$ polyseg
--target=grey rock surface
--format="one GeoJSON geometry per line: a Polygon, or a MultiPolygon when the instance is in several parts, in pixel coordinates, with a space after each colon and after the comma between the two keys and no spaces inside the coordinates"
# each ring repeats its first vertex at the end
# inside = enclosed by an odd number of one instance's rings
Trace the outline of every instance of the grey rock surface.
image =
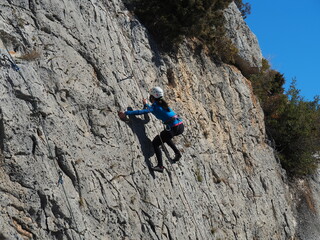
{"type": "Polygon", "coordinates": [[[106,1],[93,0],[87,1],[64,0],[58,1],[38,0],[24,1],[13,0],[0,3],[1,12],[0,16],[1,54],[7,54],[6,47],[18,63],[20,71],[14,71],[8,62],[2,61],[0,75],[0,145],[1,149],[0,186],[0,238],[8,240],[15,239],[104,239],[263,239],[293,239],[296,233],[296,220],[291,207],[291,197],[285,176],[266,141],[262,111],[253,93],[249,82],[236,67],[228,65],[217,65],[204,53],[194,53],[191,45],[183,43],[176,57],[161,55],[141,24],[118,0],[106,1]],[[164,127],[152,116],[135,116],[127,123],[118,120],[117,111],[131,107],[139,110],[142,106],[141,100],[148,96],[148,89],[156,85],[164,88],[166,98],[172,107],[183,117],[186,127],[185,135],[176,137],[176,142],[184,156],[178,164],[172,165],[166,160],[166,169],[163,174],[150,172],[148,164],[156,162],[150,142],[164,127]]]}
{"type": "Polygon", "coordinates": [[[294,187],[296,190],[294,193],[296,199],[295,203],[297,204],[296,208],[296,214],[298,222],[297,236],[302,240],[318,240],[320,235],[320,218],[319,214],[320,204],[320,169],[311,177],[306,179],[301,179],[295,182],[294,187]]]}
{"type": "Polygon", "coordinates": [[[243,19],[239,10],[233,1],[225,11],[224,15],[227,21],[226,22],[227,35],[239,51],[235,58],[235,63],[239,68],[245,76],[251,74],[258,73],[258,72],[262,65],[262,55],[261,50],[256,37],[254,33],[252,32],[243,19]]]}

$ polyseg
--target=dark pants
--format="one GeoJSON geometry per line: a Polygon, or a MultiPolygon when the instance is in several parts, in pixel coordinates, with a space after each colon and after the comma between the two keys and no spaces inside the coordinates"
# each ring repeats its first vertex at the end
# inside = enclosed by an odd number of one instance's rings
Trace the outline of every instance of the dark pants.
{"type": "Polygon", "coordinates": [[[160,149],[160,145],[163,143],[167,143],[172,149],[176,155],[180,155],[181,154],[180,152],[175,145],[172,140],[173,137],[179,135],[183,133],[184,129],[184,125],[182,124],[179,125],[174,127],[172,127],[170,131],[165,130],[160,133],[160,136],[158,135],[154,138],[152,142],[154,149],[158,162],[158,166],[163,166],[162,154],[160,149]],[[161,135],[161,140],[160,138],[161,135]]]}

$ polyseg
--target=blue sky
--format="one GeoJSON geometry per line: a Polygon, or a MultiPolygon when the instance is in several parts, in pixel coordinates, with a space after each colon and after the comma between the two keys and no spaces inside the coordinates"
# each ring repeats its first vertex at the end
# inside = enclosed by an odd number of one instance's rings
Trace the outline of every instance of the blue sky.
{"type": "Polygon", "coordinates": [[[251,13],[246,19],[247,24],[258,39],[263,56],[271,63],[271,67],[284,75],[286,80],[286,90],[294,77],[297,81],[297,88],[301,90],[300,95],[306,99],[312,101],[315,95],[320,95],[320,0],[307,0],[303,1],[299,0],[242,0],[251,4],[251,13]]]}

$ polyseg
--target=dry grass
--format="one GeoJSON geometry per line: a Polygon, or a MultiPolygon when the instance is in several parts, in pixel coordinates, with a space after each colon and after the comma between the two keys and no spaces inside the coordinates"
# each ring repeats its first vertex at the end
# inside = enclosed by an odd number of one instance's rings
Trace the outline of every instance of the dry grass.
{"type": "Polygon", "coordinates": [[[75,162],[76,166],[77,165],[81,163],[85,161],[82,159],[77,159],[75,162]]]}
{"type": "Polygon", "coordinates": [[[203,133],[203,134],[206,139],[208,139],[209,135],[209,131],[208,130],[204,130],[203,133]]]}
{"type": "Polygon", "coordinates": [[[41,55],[42,54],[38,51],[34,49],[33,51],[32,49],[32,51],[20,56],[19,58],[23,60],[29,61],[33,61],[39,59],[41,55]]]}
{"type": "Polygon", "coordinates": [[[198,167],[195,171],[196,179],[198,182],[203,182],[203,176],[202,176],[199,168],[198,167]]]}
{"type": "Polygon", "coordinates": [[[79,199],[79,203],[80,207],[84,207],[85,205],[85,201],[82,197],[79,199]]]}
{"type": "Polygon", "coordinates": [[[317,211],[315,205],[314,198],[313,200],[313,195],[312,191],[308,182],[305,182],[304,191],[302,192],[302,196],[305,200],[306,203],[308,207],[311,212],[316,213],[317,211]]]}
{"type": "Polygon", "coordinates": [[[175,88],[177,86],[176,82],[176,78],[174,72],[172,68],[168,68],[170,69],[167,69],[167,73],[166,76],[167,74],[168,84],[169,86],[175,88]]]}
{"type": "Polygon", "coordinates": [[[190,142],[185,142],[184,146],[187,147],[187,148],[192,146],[190,142]]]}

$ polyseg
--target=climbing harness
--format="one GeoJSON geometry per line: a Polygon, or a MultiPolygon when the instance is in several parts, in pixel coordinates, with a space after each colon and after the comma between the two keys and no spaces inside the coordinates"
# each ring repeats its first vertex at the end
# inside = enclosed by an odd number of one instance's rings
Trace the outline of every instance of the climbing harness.
{"type": "MultiPolygon", "coordinates": [[[[170,118],[164,122],[163,123],[165,127],[165,130],[170,131],[171,131],[171,127],[170,125],[176,120],[181,120],[181,119],[178,115],[174,115],[174,116],[170,118]]],[[[183,123],[182,121],[172,126],[173,127],[177,126],[183,123]]]]}

